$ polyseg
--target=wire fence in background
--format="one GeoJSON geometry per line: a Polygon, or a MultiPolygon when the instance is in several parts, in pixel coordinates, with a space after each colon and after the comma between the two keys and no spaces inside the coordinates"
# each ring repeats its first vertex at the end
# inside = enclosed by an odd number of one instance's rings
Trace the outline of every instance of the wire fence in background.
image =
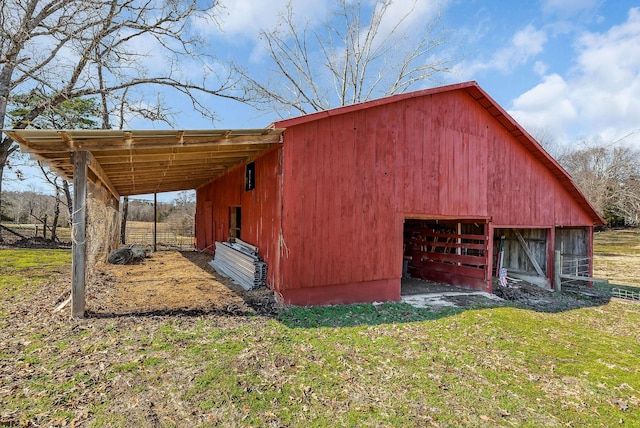
{"type": "MultiPolygon", "coordinates": [[[[192,228],[175,227],[165,224],[156,232],[156,242],[158,246],[173,248],[184,250],[190,250],[194,249],[195,243],[195,238],[192,228]]],[[[149,246],[153,245],[153,229],[137,227],[127,227],[125,240],[127,244],[137,244],[145,246],[149,246]]]]}
{"type": "MultiPolygon", "coordinates": [[[[159,223],[156,238],[157,245],[162,248],[173,248],[183,250],[192,250],[195,246],[195,239],[193,229],[189,227],[179,227],[164,223],[159,223]]],[[[3,223],[4,226],[12,230],[15,234],[0,228],[0,232],[5,243],[11,244],[22,239],[19,235],[27,239],[42,238],[44,237],[42,224],[17,224],[3,223]]],[[[145,246],[153,246],[153,229],[152,224],[143,226],[135,226],[127,227],[125,240],[126,244],[137,244],[145,246]]],[[[56,233],[59,242],[71,243],[71,233],[69,227],[58,227],[56,233]]],[[[51,231],[47,229],[46,238],[51,239],[51,231]]]]}

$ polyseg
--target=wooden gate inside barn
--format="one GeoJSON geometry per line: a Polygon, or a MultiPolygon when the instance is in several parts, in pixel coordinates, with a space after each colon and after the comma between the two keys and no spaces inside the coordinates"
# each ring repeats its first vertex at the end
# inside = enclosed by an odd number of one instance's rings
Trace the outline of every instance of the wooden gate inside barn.
{"type": "Polygon", "coordinates": [[[489,238],[488,233],[489,225],[487,220],[433,219],[406,219],[404,226],[404,274],[412,277],[480,290],[489,290],[490,266],[489,238]]]}

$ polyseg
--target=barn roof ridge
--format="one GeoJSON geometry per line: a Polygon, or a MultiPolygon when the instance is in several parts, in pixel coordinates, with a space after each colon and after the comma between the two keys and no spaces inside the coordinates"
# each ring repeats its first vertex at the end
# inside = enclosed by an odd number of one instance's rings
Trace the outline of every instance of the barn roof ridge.
{"type": "Polygon", "coordinates": [[[279,128],[286,128],[322,119],[358,111],[369,108],[395,103],[409,99],[456,91],[464,91],[478,103],[488,112],[540,162],[546,167],[579,204],[594,220],[594,225],[603,225],[607,223],[577,186],[567,171],[501,106],[475,81],[457,83],[388,96],[351,105],[344,106],[274,122],[270,127],[279,128]]]}

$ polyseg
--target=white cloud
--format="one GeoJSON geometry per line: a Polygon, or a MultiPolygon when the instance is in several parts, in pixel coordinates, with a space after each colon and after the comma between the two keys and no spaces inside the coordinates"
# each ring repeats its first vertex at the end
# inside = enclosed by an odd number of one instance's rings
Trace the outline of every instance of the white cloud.
{"type": "MultiPolygon", "coordinates": [[[[280,14],[285,11],[289,0],[258,1],[254,0],[231,0],[224,3],[220,8],[215,10],[216,20],[220,23],[219,27],[204,19],[197,19],[194,23],[198,30],[207,35],[219,35],[231,38],[241,38],[256,41],[261,30],[271,28],[277,24],[280,14]]],[[[291,0],[297,22],[303,23],[325,14],[330,0],[291,0]]]]}
{"type": "MultiPolygon", "coordinates": [[[[248,55],[251,62],[259,62],[266,53],[264,41],[260,39],[260,33],[264,30],[272,30],[276,28],[290,0],[271,0],[270,2],[253,0],[229,0],[215,11],[215,21],[220,22],[218,26],[212,24],[212,19],[194,18],[194,28],[206,37],[218,37],[235,43],[244,42],[254,45],[248,55]]],[[[386,10],[379,28],[377,37],[381,40],[391,33],[401,18],[405,20],[398,32],[408,33],[415,27],[434,17],[440,9],[445,7],[450,0],[443,0],[439,2],[420,0],[396,0],[391,2],[386,10]]],[[[329,0],[291,0],[294,22],[300,29],[308,24],[311,31],[326,22],[326,17],[334,11],[340,13],[340,7],[337,2],[329,0]]],[[[362,6],[365,15],[372,10],[375,0],[362,0],[362,6]]]]}
{"type": "MultiPolygon", "coordinates": [[[[556,74],[544,76],[543,81],[514,100],[512,113],[521,123],[551,129],[561,140],[572,142],[580,138],[598,138],[606,142],[612,142],[640,128],[640,54],[640,7],[629,10],[627,21],[602,33],[585,33],[576,41],[577,53],[572,70],[564,78],[556,74]]],[[[640,144],[640,132],[635,132],[625,141],[640,144]]]]}
{"type": "MultiPolygon", "coordinates": [[[[265,41],[260,38],[261,31],[275,29],[290,1],[293,12],[294,23],[302,28],[308,23],[320,23],[319,17],[325,17],[331,0],[273,0],[269,1],[255,0],[229,0],[213,11],[215,18],[206,19],[201,17],[193,20],[194,28],[206,38],[216,37],[232,44],[247,43],[254,47],[247,53],[250,62],[259,62],[266,54],[265,41]],[[214,21],[220,25],[214,25],[214,21]]],[[[237,56],[237,52],[232,51],[231,55],[237,56]]]]}
{"type": "Polygon", "coordinates": [[[446,7],[447,1],[438,2],[419,0],[407,1],[409,0],[396,0],[391,3],[385,12],[380,27],[380,35],[385,35],[391,33],[397,24],[404,19],[402,30],[407,30],[407,27],[411,27],[421,25],[435,17],[441,11],[446,7]]]}
{"type": "Polygon", "coordinates": [[[576,120],[578,116],[577,111],[571,99],[570,88],[561,76],[555,74],[545,77],[543,82],[521,95],[513,101],[513,110],[509,112],[520,122],[527,126],[531,126],[543,128],[562,139],[565,125],[576,120]]]}
{"type": "Polygon", "coordinates": [[[548,67],[544,62],[540,61],[536,61],[533,68],[535,72],[541,76],[543,76],[547,73],[548,67]]]}
{"type": "Polygon", "coordinates": [[[538,30],[531,25],[527,25],[525,28],[514,34],[509,45],[495,52],[488,61],[478,61],[469,65],[465,65],[468,74],[472,75],[479,71],[496,70],[504,73],[508,73],[515,69],[516,67],[525,63],[542,52],[547,41],[547,33],[543,30],[538,30]]]}
{"type": "Polygon", "coordinates": [[[601,0],[543,0],[542,5],[542,10],[547,13],[556,14],[565,17],[571,16],[581,12],[593,10],[597,7],[601,0]]]}

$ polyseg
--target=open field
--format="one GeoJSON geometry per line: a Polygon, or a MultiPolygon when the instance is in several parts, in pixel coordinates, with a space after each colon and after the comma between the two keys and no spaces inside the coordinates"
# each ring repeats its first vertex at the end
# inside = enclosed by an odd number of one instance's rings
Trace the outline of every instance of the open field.
{"type": "Polygon", "coordinates": [[[640,287],[640,228],[633,229],[609,230],[603,232],[597,232],[594,236],[594,276],[598,278],[608,279],[610,283],[623,285],[640,287]]]}
{"type": "MultiPolygon", "coordinates": [[[[159,222],[157,226],[156,238],[159,245],[166,247],[180,248],[185,250],[194,248],[194,236],[192,228],[179,227],[173,224],[159,222]]],[[[129,221],[127,224],[127,231],[126,242],[129,244],[137,244],[152,245],[153,241],[153,222],[129,221]]],[[[30,238],[35,236],[42,237],[42,225],[28,224],[12,224],[6,223],[5,226],[25,237],[30,238]]],[[[58,239],[63,242],[71,242],[70,227],[57,227],[57,233],[58,239]]],[[[0,231],[7,242],[14,242],[20,238],[6,231],[0,231]]],[[[46,235],[50,238],[50,230],[46,235]]]]}
{"type": "Polygon", "coordinates": [[[185,284],[167,281],[174,310],[168,309],[156,294],[137,302],[131,300],[135,285],[143,290],[162,277],[152,273],[179,261],[172,258],[152,259],[138,266],[100,271],[98,286],[89,289],[88,297],[93,316],[83,320],[69,320],[68,308],[56,314],[53,309],[69,286],[69,250],[0,250],[0,426],[134,426],[138,427],[203,426],[474,426],[640,426],[640,305],[619,301],[585,308],[549,313],[506,307],[457,309],[440,313],[396,304],[256,311],[219,286],[222,280],[195,260],[198,254],[186,255],[193,264],[180,273],[199,280],[185,284]],[[197,293],[220,296],[219,301],[197,297],[197,293]],[[128,286],[121,289],[112,288],[118,282],[128,286]],[[140,276],[145,269],[152,278],[140,276]]]}

